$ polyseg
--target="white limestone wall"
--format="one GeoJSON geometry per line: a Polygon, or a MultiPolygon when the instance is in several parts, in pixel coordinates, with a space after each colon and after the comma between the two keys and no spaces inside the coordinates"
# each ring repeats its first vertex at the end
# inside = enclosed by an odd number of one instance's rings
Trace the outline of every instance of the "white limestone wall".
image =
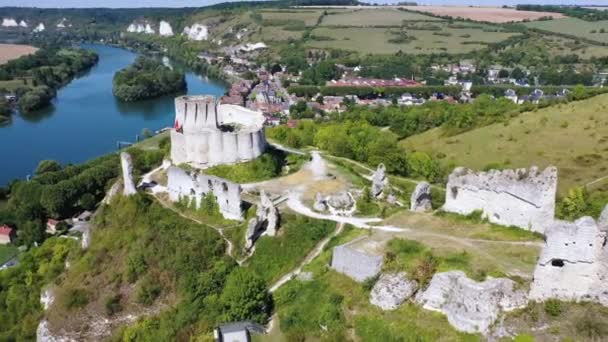
{"type": "Polygon", "coordinates": [[[536,167],[532,167],[529,171],[524,169],[482,172],[476,172],[463,168],[456,168],[449,177],[446,190],[446,199],[443,210],[465,215],[477,210],[482,210],[484,215],[490,222],[508,226],[512,225],[525,229],[543,233],[547,227],[554,219],[555,205],[555,197],[557,186],[557,168],[549,167],[540,173],[536,167]]]}
{"type": "Polygon", "coordinates": [[[126,197],[132,195],[136,193],[136,188],[133,179],[133,165],[131,155],[123,151],[120,155],[123,180],[123,193],[126,197]]]}
{"type": "Polygon", "coordinates": [[[383,263],[383,255],[368,254],[351,247],[350,243],[342,245],[337,246],[333,249],[331,267],[335,270],[348,276],[358,282],[362,282],[379,274],[383,263]]]}
{"type": "Polygon", "coordinates": [[[175,202],[187,199],[190,205],[195,205],[198,209],[205,194],[213,193],[221,213],[226,219],[239,220],[243,220],[241,193],[241,189],[240,185],[215,176],[207,175],[200,173],[189,173],[182,169],[174,166],[167,168],[168,183],[167,187],[170,200],[175,202]]]}
{"type": "Polygon", "coordinates": [[[251,160],[261,155],[265,150],[267,146],[263,124],[265,119],[261,113],[237,106],[229,105],[218,105],[213,96],[185,96],[175,99],[176,116],[174,127],[171,134],[172,143],[171,152],[172,159],[175,164],[188,163],[196,167],[205,167],[222,164],[229,164],[251,160]],[[223,128],[224,125],[230,125],[233,129],[223,128]]]}

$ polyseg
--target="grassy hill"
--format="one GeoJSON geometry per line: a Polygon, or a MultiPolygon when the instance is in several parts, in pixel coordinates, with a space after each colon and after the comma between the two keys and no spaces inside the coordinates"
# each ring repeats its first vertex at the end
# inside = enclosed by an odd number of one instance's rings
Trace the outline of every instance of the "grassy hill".
{"type": "MultiPolygon", "coordinates": [[[[608,95],[601,95],[587,100],[554,106],[533,112],[525,113],[505,123],[498,123],[454,136],[448,136],[440,129],[434,129],[401,141],[401,145],[407,149],[424,151],[440,158],[444,162],[480,169],[492,166],[506,168],[556,165],[559,170],[559,193],[563,194],[571,187],[585,185],[608,175],[608,160],[605,156],[608,149],[608,95]]],[[[597,181],[592,186],[602,185],[603,181],[597,181]]]]}

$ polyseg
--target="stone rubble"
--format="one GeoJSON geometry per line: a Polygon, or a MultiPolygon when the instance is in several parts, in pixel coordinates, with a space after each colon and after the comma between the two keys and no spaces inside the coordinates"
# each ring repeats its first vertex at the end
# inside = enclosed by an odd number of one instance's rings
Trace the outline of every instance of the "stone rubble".
{"type": "MultiPolygon", "coordinates": [[[[348,276],[358,282],[362,282],[379,274],[383,263],[383,257],[382,253],[375,253],[365,248],[361,248],[357,246],[362,240],[365,244],[366,237],[362,237],[345,244],[337,246],[333,249],[331,267],[335,270],[348,276]]],[[[369,244],[375,243],[370,240],[369,244]]]]}
{"type": "Polygon", "coordinates": [[[484,217],[493,223],[508,226],[515,226],[528,230],[543,233],[549,224],[554,220],[555,206],[555,198],[557,187],[557,168],[549,167],[542,172],[533,166],[529,170],[523,169],[481,172],[476,172],[466,168],[458,167],[449,176],[446,189],[446,200],[442,210],[467,215],[477,210],[481,210],[484,217]]]}
{"type": "Polygon", "coordinates": [[[317,192],[315,195],[315,200],[313,205],[313,209],[319,212],[323,212],[327,210],[327,206],[324,198],[321,193],[317,192]]]}
{"type": "Polygon", "coordinates": [[[384,164],[380,163],[377,168],[372,177],[372,186],[371,190],[372,196],[377,197],[381,196],[383,194],[384,190],[388,185],[388,178],[386,174],[386,169],[384,164]]]}
{"type": "Polygon", "coordinates": [[[525,307],[528,303],[526,292],[518,290],[515,282],[506,278],[489,278],[483,282],[477,282],[468,278],[463,271],[451,271],[435,274],[426,290],[418,293],[415,300],[426,309],[441,312],[446,315],[450,324],[460,331],[471,333],[480,333],[485,334],[489,331],[489,327],[495,322],[501,312],[525,307]]]}
{"type": "Polygon", "coordinates": [[[379,307],[383,310],[394,310],[405,301],[411,297],[416,291],[418,286],[416,281],[410,280],[407,277],[405,272],[400,272],[398,273],[392,273],[382,274],[372,289],[370,297],[370,303],[379,307]]]}
{"type": "Polygon", "coordinates": [[[123,195],[128,196],[135,194],[137,191],[133,179],[133,164],[131,155],[123,151],[120,155],[122,172],[123,180],[123,195]]]}
{"type": "Polygon", "coordinates": [[[410,210],[416,212],[422,212],[432,210],[431,197],[431,185],[427,182],[421,182],[416,185],[416,189],[412,192],[410,202],[410,210]]]}
{"type": "Polygon", "coordinates": [[[246,236],[245,249],[250,250],[259,236],[263,233],[269,236],[275,236],[278,228],[279,220],[279,212],[272,201],[265,192],[264,190],[261,190],[260,195],[260,205],[257,207],[256,216],[249,221],[246,236]]]}

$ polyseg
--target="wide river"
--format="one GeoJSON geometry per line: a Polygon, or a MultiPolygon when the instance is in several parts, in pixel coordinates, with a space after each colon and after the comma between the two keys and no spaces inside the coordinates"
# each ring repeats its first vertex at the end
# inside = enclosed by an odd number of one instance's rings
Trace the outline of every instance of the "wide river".
{"type": "MultiPolygon", "coordinates": [[[[0,186],[7,184],[11,180],[17,178],[22,179],[32,174],[40,160],[53,159],[63,163],[79,163],[115,150],[118,141],[133,142],[145,127],[153,131],[173,124],[174,112],[174,95],[141,102],[125,104],[116,100],[112,94],[112,79],[115,72],[127,66],[133,62],[137,54],[127,50],[103,45],[83,45],[83,47],[96,51],[99,56],[99,63],[88,72],[58,91],[51,107],[40,112],[28,116],[15,114],[10,123],[0,127],[0,186]]],[[[221,95],[225,90],[224,86],[185,70],[189,94],[204,94],[221,95]]]]}

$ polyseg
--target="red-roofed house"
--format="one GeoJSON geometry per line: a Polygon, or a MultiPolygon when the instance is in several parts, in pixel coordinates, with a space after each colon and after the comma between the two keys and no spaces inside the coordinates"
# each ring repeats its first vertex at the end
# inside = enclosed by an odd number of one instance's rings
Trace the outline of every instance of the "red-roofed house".
{"type": "Polygon", "coordinates": [[[50,218],[47,220],[46,227],[46,232],[50,234],[54,234],[57,232],[56,227],[59,222],[59,221],[50,218]]]}
{"type": "Polygon", "coordinates": [[[4,225],[0,225],[0,244],[7,244],[11,243],[14,239],[16,235],[15,229],[14,229],[9,226],[5,224],[4,225]]]}

